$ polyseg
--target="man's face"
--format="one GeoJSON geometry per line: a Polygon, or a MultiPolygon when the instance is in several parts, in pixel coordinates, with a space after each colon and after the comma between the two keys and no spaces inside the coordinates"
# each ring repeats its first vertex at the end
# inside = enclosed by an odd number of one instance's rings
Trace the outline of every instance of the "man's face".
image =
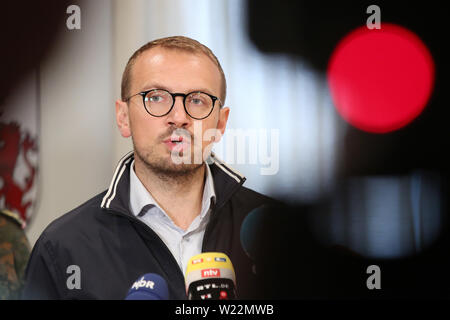
{"type": "MultiPolygon", "coordinates": [[[[220,108],[220,102],[216,101],[212,113],[206,118],[202,120],[193,119],[185,111],[182,97],[176,97],[174,106],[170,113],[162,117],[155,117],[146,112],[141,96],[137,95],[130,99],[128,104],[120,100],[116,102],[116,117],[120,132],[125,137],[132,136],[135,151],[138,159],[153,170],[167,174],[184,174],[200,167],[206,150],[211,147],[211,136],[215,136],[216,142],[224,132],[228,118],[229,108],[220,108]],[[174,162],[174,155],[183,155],[185,160],[181,165],[178,157],[174,162]],[[173,140],[179,140],[183,137],[183,143],[174,143],[173,140]],[[210,135],[213,129],[217,129],[217,135],[210,135]]],[[[172,93],[182,93],[186,94],[195,91],[202,91],[220,98],[221,80],[220,73],[216,65],[205,55],[176,50],[155,47],[141,54],[137,59],[132,69],[131,86],[130,94],[153,89],[164,89],[172,93]]]]}

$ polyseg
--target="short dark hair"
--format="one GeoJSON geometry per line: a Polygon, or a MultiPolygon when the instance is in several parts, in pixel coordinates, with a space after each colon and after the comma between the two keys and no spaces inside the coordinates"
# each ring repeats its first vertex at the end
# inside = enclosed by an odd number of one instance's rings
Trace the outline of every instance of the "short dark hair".
{"type": "Polygon", "coordinates": [[[175,36],[171,37],[167,37],[154,40],[142,46],[132,55],[128,61],[123,73],[121,85],[121,98],[123,102],[130,96],[131,75],[132,67],[139,56],[144,52],[155,47],[160,47],[169,49],[180,50],[193,53],[202,53],[211,59],[218,68],[221,75],[221,87],[220,98],[222,103],[225,103],[226,93],[226,79],[222,68],[218,59],[208,47],[193,39],[182,36],[175,36]]]}

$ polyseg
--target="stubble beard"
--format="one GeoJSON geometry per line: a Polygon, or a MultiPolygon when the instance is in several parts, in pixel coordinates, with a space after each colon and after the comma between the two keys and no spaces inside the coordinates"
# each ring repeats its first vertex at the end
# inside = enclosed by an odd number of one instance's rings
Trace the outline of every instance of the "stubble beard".
{"type": "Polygon", "coordinates": [[[203,163],[198,164],[194,163],[190,164],[183,163],[177,164],[173,162],[169,152],[167,156],[158,154],[157,150],[157,146],[152,146],[146,150],[139,150],[133,141],[134,150],[136,155],[146,168],[146,169],[150,171],[160,179],[164,181],[170,181],[179,184],[190,180],[194,176],[196,172],[202,168],[203,163]]]}

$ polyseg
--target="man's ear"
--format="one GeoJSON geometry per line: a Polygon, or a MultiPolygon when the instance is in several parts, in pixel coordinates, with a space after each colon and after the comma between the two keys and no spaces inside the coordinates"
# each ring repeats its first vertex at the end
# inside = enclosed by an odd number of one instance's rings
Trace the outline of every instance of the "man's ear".
{"type": "Polygon", "coordinates": [[[117,100],[115,106],[116,104],[116,121],[120,132],[123,137],[127,138],[131,136],[131,133],[129,117],[129,109],[127,103],[120,100],[117,100]]]}
{"type": "Polygon", "coordinates": [[[222,135],[223,137],[226,127],[230,110],[228,107],[224,107],[219,110],[219,117],[217,125],[217,129],[221,136],[219,137],[216,136],[215,138],[215,142],[219,142],[221,137],[222,135]]]}

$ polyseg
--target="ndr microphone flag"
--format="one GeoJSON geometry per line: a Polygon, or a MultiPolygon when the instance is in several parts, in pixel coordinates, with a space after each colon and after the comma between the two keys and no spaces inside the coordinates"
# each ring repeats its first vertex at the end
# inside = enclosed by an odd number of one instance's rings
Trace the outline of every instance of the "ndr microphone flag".
{"type": "Polygon", "coordinates": [[[186,279],[186,288],[189,301],[190,300],[228,300],[236,298],[235,272],[232,264],[229,258],[226,254],[217,252],[207,252],[191,257],[188,263],[185,279],[186,279]]]}

